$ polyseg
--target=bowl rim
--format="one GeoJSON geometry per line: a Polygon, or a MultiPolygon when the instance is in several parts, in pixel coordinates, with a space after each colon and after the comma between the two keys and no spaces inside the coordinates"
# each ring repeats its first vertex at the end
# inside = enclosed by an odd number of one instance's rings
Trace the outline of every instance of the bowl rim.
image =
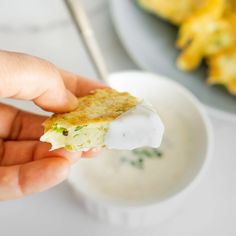
{"type": "Polygon", "coordinates": [[[117,202],[109,199],[105,199],[94,197],[82,191],[75,187],[73,181],[71,181],[70,176],[68,179],[69,183],[87,199],[97,203],[112,207],[121,209],[126,210],[141,210],[145,208],[150,208],[157,207],[161,205],[166,204],[179,198],[184,196],[193,190],[200,181],[206,172],[209,166],[213,152],[214,148],[214,139],[212,126],[210,120],[204,107],[200,101],[186,88],[177,82],[170,79],[164,76],[148,72],[136,70],[126,70],[128,71],[116,72],[109,75],[108,80],[109,85],[114,78],[115,77],[119,77],[125,74],[126,76],[130,74],[141,74],[145,75],[146,82],[150,78],[155,78],[167,82],[171,84],[183,94],[183,96],[191,102],[201,118],[201,122],[205,130],[207,143],[206,147],[205,156],[197,172],[184,187],[171,195],[164,198],[155,202],[155,200],[150,202],[137,204],[130,204],[121,202],[117,202]]]}

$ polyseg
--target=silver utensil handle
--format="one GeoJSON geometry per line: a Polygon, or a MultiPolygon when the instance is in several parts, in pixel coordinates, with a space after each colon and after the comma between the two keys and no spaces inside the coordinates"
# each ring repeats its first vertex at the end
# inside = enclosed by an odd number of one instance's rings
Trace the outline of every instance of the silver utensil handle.
{"type": "Polygon", "coordinates": [[[79,1],[80,0],[65,0],[66,5],[72,17],[77,28],[81,34],[83,42],[96,72],[100,80],[106,83],[107,83],[107,80],[108,72],[106,64],[100,49],[98,45],[98,43],[95,37],[94,32],[91,26],[90,21],[83,7],[79,1]]]}

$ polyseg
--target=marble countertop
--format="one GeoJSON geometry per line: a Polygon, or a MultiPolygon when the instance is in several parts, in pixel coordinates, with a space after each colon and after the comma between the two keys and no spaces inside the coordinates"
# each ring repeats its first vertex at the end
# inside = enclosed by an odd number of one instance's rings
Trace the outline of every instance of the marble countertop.
{"type": "MultiPolygon", "coordinates": [[[[18,200],[0,203],[0,234],[8,236],[49,235],[94,235],[133,235],[137,236],[142,235],[183,236],[236,235],[236,227],[235,223],[236,215],[236,122],[227,121],[210,115],[214,130],[216,146],[211,166],[206,176],[191,196],[189,196],[181,210],[174,217],[163,223],[149,229],[143,229],[132,231],[126,229],[113,227],[96,221],[85,214],[80,208],[68,185],[64,183],[46,192],[18,200]]],[[[74,26],[62,0],[23,0],[19,1],[9,0],[0,0],[0,49],[20,51],[45,58],[64,68],[96,80],[96,76],[84,49],[81,39],[74,26]]],[[[123,48],[113,28],[109,13],[109,0],[83,0],[91,20],[110,72],[138,68],[129,57],[123,48]]],[[[39,111],[33,106],[22,102],[10,101],[15,105],[35,111],[39,111]]]]}

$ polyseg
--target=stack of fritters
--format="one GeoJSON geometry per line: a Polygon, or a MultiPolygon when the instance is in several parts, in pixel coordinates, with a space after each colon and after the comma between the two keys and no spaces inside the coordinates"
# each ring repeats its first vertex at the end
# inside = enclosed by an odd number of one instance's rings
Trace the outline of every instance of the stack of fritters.
{"type": "Polygon", "coordinates": [[[236,0],[167,0],[139,0],[140,5],[144,8],[154,13],[180,27],[176,45],[182,51],[177,60],[177,65],[179,69],[188,71],[196,69],[204,58],[205,58],[209,66],[209,73],[208,84],[224,84],[231,94],[236,95],[236,0]]]}

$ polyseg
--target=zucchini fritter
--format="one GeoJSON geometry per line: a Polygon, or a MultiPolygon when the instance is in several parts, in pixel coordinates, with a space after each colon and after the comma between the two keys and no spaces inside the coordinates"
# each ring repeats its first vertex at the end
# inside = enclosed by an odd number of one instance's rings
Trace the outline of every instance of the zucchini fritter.
{"type": "Polygon", "coordinates": [[[211,84],[221,84],[225,86],[231,94],[236,95],[236,47],[233,47],[226,50],[212,56],[208,58],[209,70],[209,74],[208,83],[211,84]]]}
{"type": "Polygon", "coordinates": [[[108,88],[105,89],[99,89],[84,97],[78,98],[78,105],[75,111],[67,113],[59,114],[55,114],[44,122],[45,134],[41,137],[41,141],[52,143],[52,148],[51,150],[63,147],[68,150],[77,151],[82,151],[87,150],[90,148],[100,147],[104,146],[104,137],[108,130],[109,123],[125,112],[137,105],[138,99],[125,92],[118,92],[108,88]]]}

